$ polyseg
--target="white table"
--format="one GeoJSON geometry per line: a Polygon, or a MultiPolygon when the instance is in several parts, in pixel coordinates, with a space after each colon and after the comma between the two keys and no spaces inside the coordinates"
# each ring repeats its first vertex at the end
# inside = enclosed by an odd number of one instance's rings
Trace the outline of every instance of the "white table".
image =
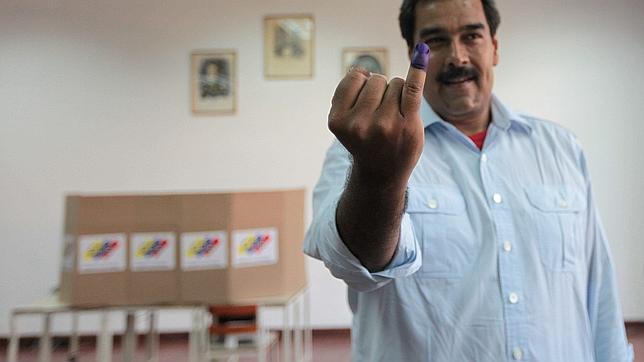
{"type": "MultiPolygon", "coordinates": [[[[59,301],[56,295],[49,297],[31,304],[14,308],[11,313],[9,346],[7,352],[7,362],[18,362],[18,344],[20,336],[18,329],[18,317],[26,315],[38,315],[43,317],[43,327],[40,336],[38,358],[38,362],[51,362],[51,321],[53,316],[57,314],[71,314],[72,320],[72,329],[70,335],[70,345],[68,355],[68,360],[77,360],[79,350],[78,327],[80,314],[86,312],[97,312],[101,314],[100,329],[97,337],[96,362],[112,362],[112,348],[113,334],[110,328],[110,312],[119,311],[126,312],[126,325],[123,346],[123,361],[132,361],[136,347],[135,318],[137,312],[145,311],[149,319],[149,326],[146,341],[146,360],[151,362],[158,361],[158,346],[157,315],[159,310],[165,308],[187,308],[182,306],[130,306],[83,308],[73,307],[59,301]]],[[[189,309],[203,309],[199,306],[188,306],[189,309]]]]}
{"type": "MultiPolygon", "coordinates": [[[[126,325],[123,343],[123,361],[132,362],[136,348],[135,320],[137,312],[143,311],[148,315],[149,321],[146,343],[146,362],[158,362],[159,336],[157,325],[158,312],[163,309],[189,309],[192,313],[192,326],[189,338],[189,352],[188,361],[193,362],[203,362],[213,358],[210,347],[208,327],[210,323],[210,317],[206,305],[156,305],[134,306],[117,306],[86,308],[73,307],[59,301],[58,296],[54,295],[28,305],[14,308],[11,313],[9,346],[7,352],[7,362],[18,362],[18,342],[20,337],[17,325],[18,317],[25,315],[39,315],[43,317],[43,328],[40,337],[38,362],[51,362],[51,319],[54,314],[69,313],[72,317],[72,328],[70,336],[69,359],[77,358],[79,350],[78,335],[79,314],[86,312],[101,312],[100,330],[97,337],[96,362],[111,362],[113,333],[110,329],[110,312],[123,311],[126,315],[126,325]]],[[[296,361],[310,361],[312,357],[312,332],[310,326],[310,295],[307,287],[293,295],[257,300],[240,301],[240,304],[258,304],[258,321],[264,311],[275,308],[280,309],[283,315],[282,334],[282,361],[287,362],[296,361]],[[295,339],[293,344],[291,338],[295,339]]],[[[272,335],[265,332],[265,328],[260,327],[263,337],[272,335]]],[[[273,345],[272,339],[268,347],[273,345]]]]}

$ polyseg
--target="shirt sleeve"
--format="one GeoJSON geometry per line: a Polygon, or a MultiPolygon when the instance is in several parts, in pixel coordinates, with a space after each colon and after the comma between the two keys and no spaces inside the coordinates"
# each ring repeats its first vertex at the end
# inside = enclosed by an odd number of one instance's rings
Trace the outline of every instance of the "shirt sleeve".
{"type": "Polygon", "coordinates": [[[615,272],[609,247],[594,200],[588,171],[583,153],[579,148],[579,157],[582,170],[586,179],[588,205],[587,209],[588,215],[586,232],[588,265],[589,265],[587,284],[587,302],[588,314],[593,338],[596,361],[619,362],[632,362],[634,358],[633,348],[627,340],[619,299],[615,272]]]}
{"type": "Polygon", "coordinates": [[[400,237],[393,259],[382,271],[371,273],[351,252],[341,239],[337,229],[335,216],[338,203],[345,186],[348,172],[350,167],[350,155],[342,145],[336,140],[327,153],[320,178],[313,192],[313,219],[305,237],[304,252],[311,257],[321,260],[335,277],[341,279],[351,288],[357,291],[366,292],[378,289],[394,279],[411,275],[420,268],[422,261],[422,254],[414,235],[413,228],[409,215],[404,214],[401,222],[400,237]]]}

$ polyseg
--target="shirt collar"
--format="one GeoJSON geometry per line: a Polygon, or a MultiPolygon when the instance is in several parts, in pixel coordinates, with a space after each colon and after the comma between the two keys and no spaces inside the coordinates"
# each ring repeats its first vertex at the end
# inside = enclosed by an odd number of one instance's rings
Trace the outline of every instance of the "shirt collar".
{"type": "MultiPolygon", "coordinates": [[[[496,95],[492,94],[491,102],[492,122],[495,125],[506,131],[511,127],[514,126],[529,133],[531,130],[530,124],[522,117],[512,111],[501,102],[496,95]]],[[[420,113],[425,128],[437,123],[446,123],[431,107],[424,97],[422,101],[420,113]]]]}

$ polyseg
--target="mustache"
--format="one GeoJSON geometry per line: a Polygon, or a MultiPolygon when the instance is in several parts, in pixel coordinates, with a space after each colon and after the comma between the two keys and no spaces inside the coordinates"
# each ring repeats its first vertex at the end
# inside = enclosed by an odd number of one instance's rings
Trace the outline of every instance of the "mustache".
{"type": "Polygon", "coordinates": [[[479,73],[475,68],[471,67],[450,67],[447,71],[441,72],[436,78],[437,81],[444,83],[450,82],[454,81],[458,79],[469,78],[479,78],[479,73]]]}

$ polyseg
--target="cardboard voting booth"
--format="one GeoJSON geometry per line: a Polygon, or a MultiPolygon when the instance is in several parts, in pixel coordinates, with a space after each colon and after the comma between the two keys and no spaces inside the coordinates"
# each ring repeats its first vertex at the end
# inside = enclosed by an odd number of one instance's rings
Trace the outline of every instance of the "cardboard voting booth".
{"type": "Polygon", "coordinates": [[[222,304],[257,303],[267,299],[293,295],[306,285],[306,279],[302,246],[304,234],[304,190],[286,190],[288,191],[145,195],[69,195],[66,200],[65,237],[61,278],[60,297],[63,302],[79,306],[106,306],[154,304],[222,304]]]}

